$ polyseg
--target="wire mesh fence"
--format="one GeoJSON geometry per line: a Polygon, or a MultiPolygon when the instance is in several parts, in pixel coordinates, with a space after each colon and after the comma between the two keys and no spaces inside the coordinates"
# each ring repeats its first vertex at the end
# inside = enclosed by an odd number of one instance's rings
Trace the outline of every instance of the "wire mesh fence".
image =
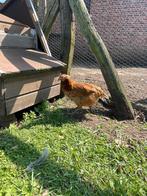
{"type": "MultiPolygon", "coordinates": [[[[110,1],[96,0],[85,0],[86,3],[91,16],[96,28],[106,45],[111,55],[116,67],[147,67],[147,26],[146,22],[147,16],[147,0],[114,0],[110,1]]],[[[94,68],[99,66],[88,46],[86,42],[83,38],[78,27],[77,26],[76,35],[76,39],[74,59],[74,66],[87,67],[92,67],[94,68]]],[[[60,23],[60,17],[59,15],[52,29],[52,32],[49,38],[49,43],[53,56],[60,59],[61,38],[60,23]]]]}

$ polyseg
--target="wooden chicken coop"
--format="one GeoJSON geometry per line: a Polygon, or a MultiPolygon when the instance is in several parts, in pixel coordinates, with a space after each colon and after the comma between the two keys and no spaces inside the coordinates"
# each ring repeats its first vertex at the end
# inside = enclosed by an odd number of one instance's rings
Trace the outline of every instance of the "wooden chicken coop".
{"type": "Polygon", "coordinates": [[[123,85],[118,75],[111,57],[102,39],[97,31],[85,5],[84,0],[50,0],[43,27],[43,32],[40,26],[38,18],[31,0],[2,0],[0,4],[0,126],[5,125],[5,122],[13,117],[15,113],[19,111],[43,101],[43,100],[52,98],[58,96],[60,93],[60,83],[58,80],[59,74],[62,72],[70,74],[74,54],[75,34],[75,20],[76,20],[82,34],[87,41],[88,44],[100,65],[101,70],[105,80],[113,102],[115,107],[115,112],[117,116],[123,119],[134,119],[134,112],[131,103],[126,95],[123,85]],[[55,59],[51,55],[45,36],[48,37],[52,26],[58,14],[60,11],[61,33],[61,41],[62,45],[61,54],[61,59],[64,63],[55,59]]]}
{"type": "Polygon", "coordinates": [[[5,3],[0,3],[0,126],[5,125],[13,117],[15,113],[26,108],[48,99],[58,96],[60,93],[60,83],[58,79],[60,72],[64,69],[64,64],[51,56],[50,51],[48,45],[41,28],[31,0],[6,0],[5,3]]]}

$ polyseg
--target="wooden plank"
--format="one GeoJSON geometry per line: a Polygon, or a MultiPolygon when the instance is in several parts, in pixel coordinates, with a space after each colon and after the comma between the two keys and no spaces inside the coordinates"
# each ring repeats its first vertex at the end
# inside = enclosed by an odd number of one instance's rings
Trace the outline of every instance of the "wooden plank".
{"type": "Polygon", "coordinates": [[[59,12],[59,1],[57,0],[50,0],[48,3],[48,7],[46,16],[44,21],[43,30],[44,33],[47,40],[48,40],[51,29],[52,26],[59,12]]]}
{"type": "Polygon", "coordinates": [[[52,98],[59,95],[60,93],[60,85],[57,85],[52,87],[44,89],[34,92],[24,95],[12,99],[6,100],[6,109],[7,115],[12,114],[16,112],[26,108],[34,105],[43,101],[44,100],[51,98],[52,98]]]}
{"type": "Polygon", "coordinates": [[[12,34],[16,33],[22,35],[30,35],[30,28],[25,25],[22,24],[8,17],[1,14],[0,15],[0,31],[4,31],[3,32],[12,34]]]}
{"type": "Polygon", "coordinates": [[[75,38],[75,19],[71,9],[67,0],[60,0],[60,11],[61,29],[61,62],[62,60],[65,64],[66,63],[65,69],[65,73],[70,75],[70,73],[72,66],[74,54],[75,38]]]}
{"type": "Polygon", "coordinates": [[[22,95],[39,90],[40,89],[46,88],[51,86],[56,85],[60,83],[58,79],[59,77],[60,72],[58,70],[55,72],[56,71],[52,72],[37,73],[33,75],[32,74],[30,75],[20,76],[8,78],[4,80],[5,98],[6,99],[22,95]]]}
{"type": "Polygon", "coordinates": [[[32,37],[26,36],[22,36],[14,34],[9,34],[2,32],[0,32],[0,48],[8,47],[11,48],[35,48],[35,46],[34,39],[32,37]]]}
{"type": "Polygon", "coordinates": [[[79,25],[81,31],[85,38],[86,38],[87,42],[95,56],[98,62],[100,63],[102,72],[113,100],[117,112],[117,116],[123,119],[133,119],[134,117],[134,112],[131,104],[127,97],[123,86],[120,80],[114,64],[110,55],[103,41],[98,33],[95,28],[92,20],[91,19],[85,4],[83,0],[69,0],[70,5],[75,15],[77,21],[79,25]]]}
{"type": "Polygon", "coordinates": [[[64,66],[64,63],[61,62],[52,57],[48,56],[46,53],[34,50],[16,49],[1,49],[0,52],[0,71],[1,77],[6,77],[6,75],[10,77],[12,74],[14,78],[14,74],[23,74],[35,73],[43,71],[56,70],[62,71],[64,66]]]}

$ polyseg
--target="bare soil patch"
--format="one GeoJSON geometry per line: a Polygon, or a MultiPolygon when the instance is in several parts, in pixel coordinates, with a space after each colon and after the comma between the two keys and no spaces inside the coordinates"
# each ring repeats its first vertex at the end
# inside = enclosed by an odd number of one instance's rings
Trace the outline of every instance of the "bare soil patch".
{"type": "MultiPolygon", "coordinates": [[[[85,109],[81,110],[74,114],[70,114],[75,121],[80,121],[81,125],[89,128],[93,131],[99,132],[99,130],[103,130],[105,134],[109,135],[110,139],[114,139],[119,138],[128,139],[145,140],[147,139],[147,122],[141,122],[137,120],[129,121],[119,121],[114,118],[109,111],[105,109],[100,105],[98,104],[95,109],[94,113],[90,113],[85,109]]],[[[121,69],[118,69],[119,76],[123,83],[127,94],[132,103],[134,108],[140,113],[141,113],[145,116],[145,120],[147,120],[147,69],[143,68],[125,68],[121,69]]],[[[98,69],[77,68],[73,68],[72,72],[72,76],[75,80],[92,83],[102,86],[107,92],[107,88],[104,80],[100,70],[98,69]]],[[[66,110],[65,114],[72,113],[74,110],[75,104],[65,98],[63,100],[63,107],[66,110]]]]}

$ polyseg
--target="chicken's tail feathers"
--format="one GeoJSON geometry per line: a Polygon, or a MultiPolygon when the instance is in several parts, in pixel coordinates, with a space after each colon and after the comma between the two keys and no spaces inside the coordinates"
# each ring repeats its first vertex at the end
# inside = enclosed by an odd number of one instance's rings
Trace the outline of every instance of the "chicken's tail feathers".
{"type": "Polygon", "coordinates": [[[96,87],[97,91],[98,102],[104,107],[108,109],[111,109],[112,107],[112,102],[111,97],[109,97],[105,91],[100,87],[96,87]]]}
{"type": "Polygon", "coordinates": [[[99,98],[98,102],[104,107],[108,109],[112,108],[111,107],[111,100],[109,98],[103,97],[104,98],[99,98]]]}
{"type": "Polygon", "coordinates": [[[108,109],[111,109],[113,104],[112,103],[111,97],[109,97],[104,91],[101,97],[100,95],[98,102],[104,107],[108,109]]]}

